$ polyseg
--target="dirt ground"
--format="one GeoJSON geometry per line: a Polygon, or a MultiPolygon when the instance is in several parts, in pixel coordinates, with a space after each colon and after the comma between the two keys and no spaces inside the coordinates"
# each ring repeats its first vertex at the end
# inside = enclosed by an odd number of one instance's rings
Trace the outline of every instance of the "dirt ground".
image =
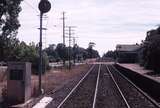
{"type": "Polygon", "coordinates": [[[2,100],[2,95],[1,97],[2,92],[2,88],[3,88],[7,85],[6,78],[6,73],[7,67],[5,66],[0,66],[0,103],[2,100]]]}
{"type": "MultiPolygon", "coordinates": [[[[42,76],[42,88],[43,88],[45,93],[47,92],[54,91],[54,90],[59,88],[60,87],[65,83],[71,78],[78,75],[83,72],[87,71],[89,69],[89,65],[84,64],[80,64],[82,65],[73,66],[71,70],[62,68],[53,68],[50,70],[46,72],[47,73],[42,76]]],[[[34,75],[32,75],[31,78],[31,85],[32,93],[32,97],[36,97],[37,96],[38,86],[38,76],[34,75]]],[[[6,81],[6,77],[4,80],[0,79],[0,101],[2,101],[2,88],[7,85],[6,81]]]]}
{"type": "MultiPolygon", "coordinates": [[[[81,64],[83,65],[73,66],[71,70],[62,68],[52,69],[51,70],[46,72],[46,74],[42,76],[42,88],[43,88],[45,93],[49,92],[54,91],[54,90],[59,88],[64,84],[70,79],[73,77],[74,77],[82,73],[83,72],[87,72],[88,68],[89,70],[89,65],[81,64]]],[[[38,83],[38,76],[33,75],[32,78],[32,96],[36,96],[37,95],[38,83]]]]}

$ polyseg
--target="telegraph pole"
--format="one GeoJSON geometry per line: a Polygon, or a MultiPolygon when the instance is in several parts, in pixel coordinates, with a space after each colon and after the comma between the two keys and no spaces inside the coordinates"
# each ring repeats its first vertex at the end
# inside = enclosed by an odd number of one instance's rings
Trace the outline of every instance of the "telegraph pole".
{"type": "Polygon", "coordinates": [[[69,69],[71,69],[71,50],[70,52],[71,44],[71,26],[69,26],[69,69]]]}
{"type": "Polygon", "coordinates": [[[41,82],[42,68],[42,20],[43,14],[44,13],[40,12],[40,36],[39,49],[40,65],[39,63],[39,91],[41,94],[42,90],[41,82]]]}
{"type": "Polygon", "coordinates": [[[77,45],[76,38],[79,38],[74,36],[72,37],[73,39],[73,47],[76,43],[77,45]]]}
{"type": "Polygon", "coordinates": [[[42,66],[42,30],[43,30],[42,26],[43,22],[42,23],[43,19],[42,21],[43,15],[43,14],[47,12],[51,9],[51,5],[49,1],[47,0],[41,0],[38,7],[40,11],[40,35],[39,50],[39,54],[40,58],[39,63],[39,94],[43,93],[42,92],[42,86],[41,79],[43,67],[42,66]]]}
{"type": "Polygon", "coordinates": [[[75,44],[75,37],[73,37],[73,47],[75,44]]]}
{"type": "Polygon", "coordinates": [[[69,69],[71,69],[71,49],[70,51],[71,47],[71,43],[72,39],[71,41],[72,36],[72,32],[73,30],[71,29],[76,27],[74,26],[67,26],[69,30],[68,32],[69,38],[68,36],[69,40],[69,47],[68,54],[69,58],[68,56],[69,62],[69,69]]]}
{"type": "MultiPolygon", "coordinates": [[[[63,24],[62,28],[63,32],[62,31],[63,35],[62,37],[63,39],[63,44],[65,47],[65,12],[62,12],[63,17],[61,18],[63,22],[63,24]]],[[[65,60],[63,60],[63,66],[65,66],[65,60]]]]}
{"type": "Polygon", "coordinates": [[[65,46],[65,12],[63,12],[63,19],[62,17],[63,23],[63,43],[65,46]]]}

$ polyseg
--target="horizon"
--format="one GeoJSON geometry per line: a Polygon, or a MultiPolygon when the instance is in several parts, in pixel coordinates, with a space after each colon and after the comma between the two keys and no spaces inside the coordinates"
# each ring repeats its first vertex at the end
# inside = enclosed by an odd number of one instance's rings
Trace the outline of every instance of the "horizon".
{"type": "MultiPolygon", "coordinates": [[[[147,31],[156,28],[160,21],[160,15],[159,11],[160,9],[159,4],[160,6],[160,1],[156,0],[154,2],[147,0],[138,1],[138,0],[134,1],[120,0],[119,1],[113,0],[108,1],[102,0],[98,1],[94,0],[84,0],[80,1],[68,0],[69,1],[61,0],[57,1],[49,0],[52,6],[51,9],[47,14],[48,19],[44,20],[44,25],[48,30],[43,35],[47,36],[42,40],[46,40],[44,46],[48,46],[49,44],[53,44],[62,43],[62,20],[59,18],[62,18],[62,12],[65,11],[66,13],[66,26],[77,26],[74,29],[75,35],[73,36],[78,37],[75,42],[81,47],[87,48],[89,42],[94,42],[96,44],[94,49],[98,50],[99,54],[101,55],[109,50],[115,50],[116,44],[135,44],[140,42],[145,39],[147,31]]],[[[20,13],[19,18],[21,26],[17,37],[21,40],[19,41],[24,41],[27,43],[33,42],[38,43],[39,41],[39,30],[36,28],[39,28],[39,16],[38,4],[40,0],[34,0],[36,1],[28,0],[24,0],[21,5],[22,9],[20,13]]],[[[66,42],[68,44],[68,38],[66,42]]]]}

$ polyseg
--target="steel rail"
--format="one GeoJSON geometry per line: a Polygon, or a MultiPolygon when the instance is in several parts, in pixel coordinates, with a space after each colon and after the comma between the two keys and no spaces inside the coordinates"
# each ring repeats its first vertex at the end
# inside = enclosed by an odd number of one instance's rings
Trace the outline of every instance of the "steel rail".
{"type": "Polygon", "coordinates": [[[118,85],[111,72],[107,66],[108,65],[105,65],[113,81],[116,86],[116,87],[118,90],[125,103],[127,107],[127,108],[131,108],[126,99],[118,85]]]}
{"type": "Polygon", "coordinates": [[[159,102],[157,102],[151,97],[146,93],[138,87],[130,80],[125,76],[118,70],[112,65],[111,65],[113,69],[127,81],[134,87],[145,97],[154,105],[158,108],[160,108],[160,105],[157,103],[159,102]]]}
{"type": "Polygon", "coordinates": [[[76,89],[82,82],[89,74],[93,69],[95,66],[95,64],[94,64],[85,75],[76,85],[71,91],[62,101],[58,106],[57,108],[60,108],[65,102],[69,97],[76,89]]]}
{"type": "Polygon", "coordinates": [[[99,66],[98,74],[97,78],[95,91],[93,105],[92,103],[92,108],[95,108],[97,95],[98,91],[99,80],[101,68],[101,63],[99,66]]]}

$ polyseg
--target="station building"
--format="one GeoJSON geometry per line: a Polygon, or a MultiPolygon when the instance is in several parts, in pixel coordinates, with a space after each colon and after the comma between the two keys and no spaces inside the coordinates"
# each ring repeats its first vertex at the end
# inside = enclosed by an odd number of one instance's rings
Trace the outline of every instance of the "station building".
{"type": "Polygon", "coordinates": [[[134,63],[138,62],[139,53],[140,47],[140,45],[136,44],[130,44],[132,45],[126,44],[119,44],[117,45],[116,46],[116,61],[120,63],[134,63]]]}

